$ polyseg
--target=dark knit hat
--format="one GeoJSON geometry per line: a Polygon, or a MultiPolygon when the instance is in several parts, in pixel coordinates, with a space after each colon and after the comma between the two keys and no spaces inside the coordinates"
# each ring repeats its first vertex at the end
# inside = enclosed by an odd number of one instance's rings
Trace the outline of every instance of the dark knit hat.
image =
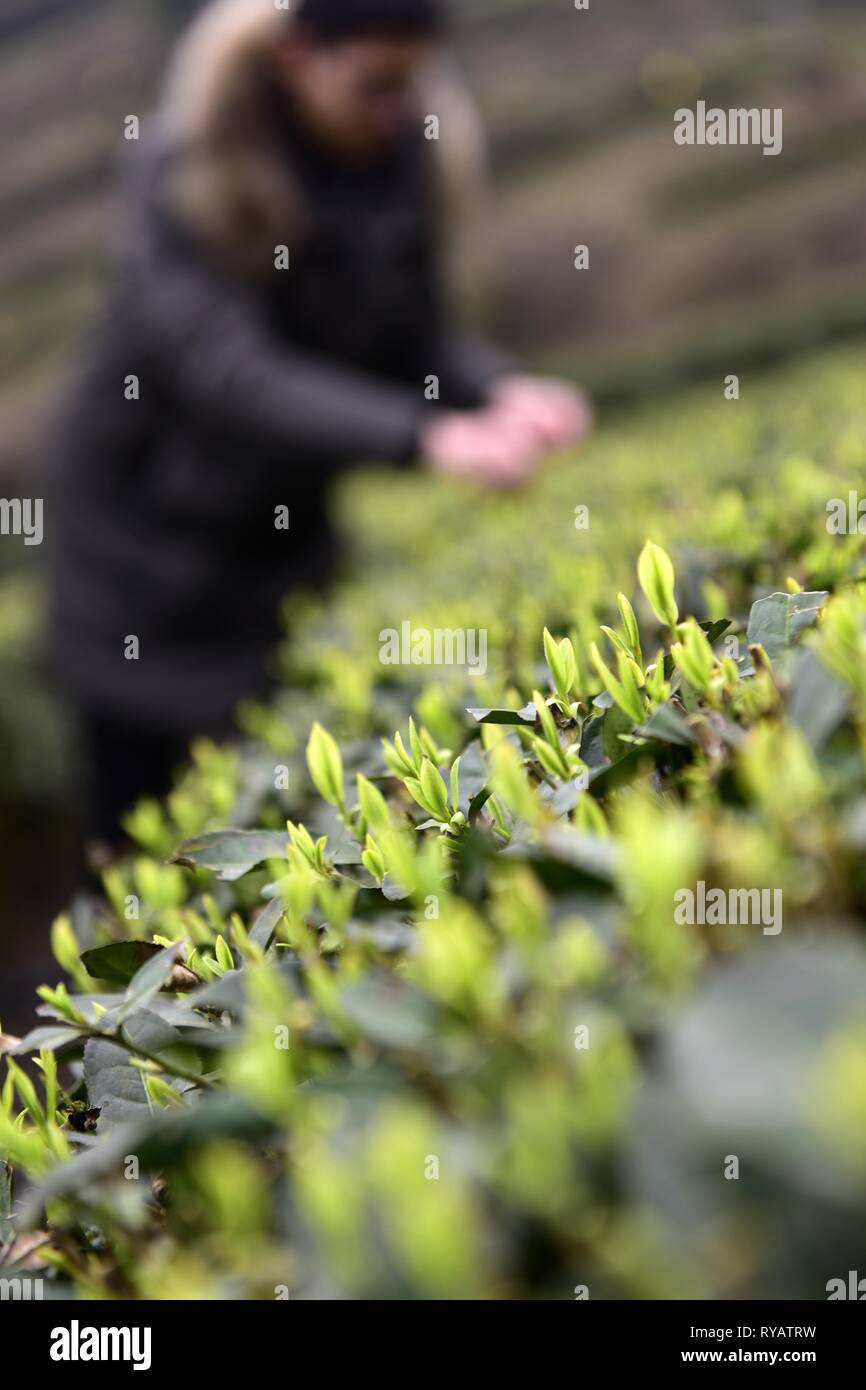
{"type": "Polygon", "coordinates": [[[338,39],[369,32],[393,32],[432,35],[442,28],[444,21],[444,9],[442,0],[302,0],[297,16],[300,21],[311,26],[324,39],[338,39]]]}

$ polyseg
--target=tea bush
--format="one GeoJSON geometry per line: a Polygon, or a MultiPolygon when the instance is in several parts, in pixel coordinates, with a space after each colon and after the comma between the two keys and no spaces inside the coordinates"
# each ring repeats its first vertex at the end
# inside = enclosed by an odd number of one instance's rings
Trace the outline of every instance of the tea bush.
{"type": "Polygon", "coordinates": [[[105,872],[105,901],[78,903],[53,925],[53,947],[67,982],[40,990],[40,1026],[8,1052],[0,1113],[0,1236],[10,1268],[33,1252],[60,1295],[130,1298],[824,1298],[827,1282],[866,1261],[866,872],[866,601],[860,538],[829,535],[825,503],[855,487],[866,461],[861,351],[850,348],[779,371],[732,404],[709,390],[606,426],[588,453],[551,471],[533,496],[479,503],[422,479],[356,479],[343,494],[358,550],[353,572],[325,607],[293,605],[284,694],[270,709],[246,708],[237,748],[196,747],[194,767],[165,805],[141,805],[128,820],[138,851],[105,872]],[[485,675],[381,665],[380,635],[410,619],[413,627],[487,630],[485,675]]]}

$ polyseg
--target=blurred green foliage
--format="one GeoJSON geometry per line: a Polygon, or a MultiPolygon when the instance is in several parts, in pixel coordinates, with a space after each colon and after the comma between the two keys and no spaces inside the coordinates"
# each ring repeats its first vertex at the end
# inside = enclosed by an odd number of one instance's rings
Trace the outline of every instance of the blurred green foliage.
{"type": "MultiPolygon", "coordinates": [[[[707,387],[677,404],[653,404],[602,430],[585,454],[552,467],[533,495],[488,502],[423,479],[356,478],[342,496],[359,547],[353,574],[326,607],[293,605],[285,694],[272,708],[245,710],[246,738],[233,750],[199,744],[193,769],[165,805],[142,805],[128,820],[138,850],[106,871],[104,902],[76,903],[51,934],[66,983],[41,990],[40,1028],[22,1043],[10,1038],[0,1110],[0,1154],[14,1174],[15,1229],[40,1228],[54,1292],[140,1298],[825,1298],[827,1283],[866,1261],[866,955],[862,927],[866,897],[866,601],[861,537],[828,534],[826,503],[863,485],[866,409],[860,347],[803,361],[759,382],[744,378],[738,403],[707,387]],[[407,619],[413,627],[490,629],[486,676],[381,666],[379,634],[407,619]],[[711,890],[782,892],[783,921],[677,923],[675,897],[702,882],[711,890]],[[39,1056],[41,1084],[20,1068],[19,1054],[39,1056]]],[[[0,1237],[14,1266],[14,1226],[0,1207],[0,1237]]]]}

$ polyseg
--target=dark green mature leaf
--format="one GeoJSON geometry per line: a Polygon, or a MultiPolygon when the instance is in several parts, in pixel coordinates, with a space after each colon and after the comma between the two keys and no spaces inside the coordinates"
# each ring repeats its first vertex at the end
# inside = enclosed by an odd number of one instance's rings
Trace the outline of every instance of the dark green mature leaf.
{"type": "Polygon", "coordinates": [[[671,703],[659,707],[647,722],[638,731],[641,735],[678,746],[693,746],[699,742],[684,715],[671,703]]]}
{"type": "Polygon", "coordinates": [[[664,1024],[654,1054],[654,1065],[642,1088],[630,1123],[624,1177],[634,1201],[649,1206],[661,1223],[693,1240],[699,1230],[732,1229],[760,1214],[761,1234],[738,1273],[785,1298],[824,1298],[826,1277],[842,1274],[866,1253],[866,1231],[856,1213],[862,1210],[862,1181],[845,1165],[816,1116],[814,1098],[820,1093],[822,1060],[840,1033],[866,1027],[866,949],[854,938],[845,938],[818,921],[816,937],[760,939],[747,955],[716,968],[664,1024]],[[738,1181],[725,1181],[723,1171],[728,1154],[740,1158],[738,1181]]]}
{"type": "MultiPolygon", "coordinates": [[[[243,1017],[248,1008],[247,989],[249,977],[245,970],[229,970],[221,977],[207,984],[188,997],[190,1001],[197,1008],[229,1013],[234,1017],[243,1017]]],[[[276,970],[292,992],[299,993],[299,967],[294,959],[285,959],[279,954],[272,968],[276,970]]]]}
{"type": "Polygon", "coordinates": [[[381,885],[381,893],[387,902],[402,902],[407,900],[410,895],[400,884],[396,882],[390,874],[387,874],[381,885]]]}
{"type": "Polygon", "coordinates": [[[580,756],[584,763],[591,769],[597,769],[607,766],[609,761],[604,751],[603,745],[605,714],[601,713],[588,719],[583,727],[580,748],[580,756]]]}
{"type": "Polygon", "coordinates": [[[557,882],[556,892],[561,892],[560,880],[571,880],[575,875],[597,888],[599,884],[609,889],[614,880],[618,859],[616,847],[611,841],[585,834],[566,825],[554,825],[539,835],[532,834],[527,840],[517,837],[499,854],[502,859],[530,860],[538,873],[544,878],[544,865],[554,866],[558,871],[554,876],[557,882]],[[561,873],[562,869],[573,872],[561,873]]]}
{"type": "Polygon", "coordinates": [[[281,898],[277,895],[259,915],[250,931],[250,939],[263,950],[267,951],[272,944],[280,921],[284,915],[285,909],[281,898]]]}
{"type": "Polygon", "coordinates": [[[814,651],[805,649],[797,652],[796,661],[791,672],[791,693],[789,697],[789,711],[792,720],[803,732],[814,749],[821,749],[844,718],[850,704],[850,694],[821,662],[814,651]]]}
{"type": "Polygon", "coordinates": [[[459,781],[460,799],[458,809],[469,815],[476,799],[486,792],[490,771],[487,756],[479,740],[470,743],[460,757],[459,781]]]}
{"type": "Polygon", "coordinates": [[[584,874],[606,884],[613,882],[618,860],[618,849],[612,841],[585,834],[566,826],[554,826],[543,834],[542,843],[544,851],[559,862],[578,869],[584,874]]]}
{"type": "Polygon", "coordinates": [[[485,785],[471,800],[469,804],[468,816],[469,824],[474,825],[486,805],[491,798],[493,789],[485,785]]]}
{"type": "MultiPolygon", "coordinates": [[[[85,1047],[84,1060],[85,1082],[90,1106],[100,1110],[99,1132],[141,1117],[151,1109],[141,1072],[130,1064],[130,1050],[107,1039],[91,1039],[85,1047]]],[[[183,1049],[183,1040],[180,1033],[153,1013],[142,1010],[128,1017],[123,1025],[123,1034],[133,1048],[151,1058],[182,1056],[189,1065],[193,1065],[183,1049]]]]}
{"type": "Polygon", "coordinates": [[[344,1109],[344,1115],[350,1124],[359,1120],[361,1124],[375,1116],[378,1109],[383,1103],[401,1099],[404,1094],[403,1083],[399,1071],[391,1065],[387,1057],[383,1056],[362,1071],[346,1067],[338,1068],[317,1078],[310,1083],[310,1088],[316,1095],[337,1097],[342,1102],[348,1102],[348,1110],[344,1109]]]}
{"type": "Polygon", "coordinates": [[[246,1010],[246,982],[243,971],[229,970],[222,976],[204,986],[191,997],[197,1008],[229,1013],[237,1018],[246,1010]]]}
{"type": "Polygon", "coordinates": [[[173,862],[192,868],[201,868],[213,871],[219,880],[234,883],[253,869],[269,860],[284,860],[289,836],[284,832],[253,830],[225,830],[211,832],[185,842],[176,852],[173,862]]]}
{"type": "Polygon", "coordinates": [[[81,957],[82,963],[92,978],[118,984],[128,985],[145,963],[155,957],[163,954],[163,948],[152,943],[134,940],[116,943],[87,951],[81,957]]]}
{"type": "Polygon", "coordinates": [[[776,593],[758,601],[753,605],[748,626],[747,639],[750,645],[761,644],[772,662],[778,662],[793,644],[799,634],[817,621],[818,614],[829,596],[827,592],[790,594],[776,593]]]}
{"type": "MultiPolygon", "coordinates": [[[[203,1020],[201,1026],[196,1029],[184,1030],[183,1041],[185,1048],[191,1049],[201,1057],[201,1053],[222,1052],[239,1045],[248,1037],[243,1027],[214,1023],[206,1024],[203,1020]]],[[[216,1061],[209,1059],[206,1064],[206,1069],[209,1070],[217,1065],[216,1061]]]]}
{"type": "Polygon", "coordinates": [[[472,708],[466,711],[480,724],[522,726],[534,727],[537,718],[537,714],[534,704],[530,703],[519,711],[499,708],[472,708]]]}
{"type": "Polygon", "coordinates": [[[590,788],[594,796],[599,797],[628,784],[640,773],[642,767],[653,759],[652,744],[644,747],[634,747],[625,756],[615,763],[591,770],[590,777],[590,788]]]}
{"type": "Polygon", "coordinates": [[[417,935],[417,929],[406,921],[402,914],[394,913],[389,916],[384,914],[370,921],[353,921],[348,924],[347,935],[349,940],[363,943],[368,942],[385,954],[394,954],[410,950],[415,942],[417,935]]]}
{"type": "Polygon", "coordinates": [[[91,1039],[86,1045],[84,1055],[84,1075],[90,1107],[101,1111],[98,1126],[100,1133],[126,1122],[136,1120],[149,1113],[151,1108],[141,1073],[131,1065],[130,1053],[122,1047],[103,1039],[91,1039]]]}
{"type": "MultiPolygon", "coordinates": [[[[105,993],[95,992],[88,995],[70,995],[70,1002],[86,1019],[89,1024],[98,1029],[105,1013],[121,1009],[125,999],[125,993],[105,993]]],[[[156,1014],[165,1021],[176,1026],[198,1025],[201,1021],[185,1001],[166,994],[157,994],[149,1002],[149,1011],[156,1014]]],[[[35,1011],[40,1017],[57,1019],[64,1026],[66,1020],[49,1004],[40,1004],[35,1011]]]]}
{"type": "Polygon", "coordinates": [[[121,1021],[137,1010],[143,1008],[148,1001],[168,983],[183,944],[177,943],[170,948],[163,950],[143,965],[131,981],[118,1015],[118,1021],[121,1021]]]}
{"type": "Polygon", "coordinates": [[[556,817],[563,817],[573,810],[584,793],[586,788],[581,778],[577,778],[554,787],[544,784],[539,787],[538,793],[541,801],[556,817]]]}
{"type": "Polygon", "coordinates": [[[33,1030],[25,1038],[21,1040],[13,1050],[15,1055],[23,1054],[44,1049],[56,1051],[74,1042],[78,1042],[85,1035],[80,1030],[73,1027],[59,1024],[55,1027],[45,1026],[33,1030]]]}
{"type": "Polygon", "coordinates": [[[406,984],[383,972],[372,973],[348,986],[341,995],[341,1002],[348,1016],[366,1039],[381,1046],[411,1051],[424,1046],[436,1036],[438,1014],[430,999],[406,984]]]}
{"type": "Polygon", "coordinates": [[[326,806],[319,809],[318,813],[307,817],[304,823],[314,840],[322,836],[327,836],[326,858],[336,867],[349,867],[361,865],[363,848],[340,820],[337,811],[332,807],[326,806]]]}
{"type": "Polygon", "coordinates": [[[195,1107],[156,1111],[117,1125],[98,1143],[52,1171],[43,1182],[29,1192],[23,1205],[21,1226],[29,1230],[40,1221],[45,1203],[55,1197],[73,1194],[80,1197],[91,1185],[116,1177],[127,1154],[136,1154],[144,1172],[176,1163],[208,1141],[228,1137],[237,1143],[263,1144],[273,1132],[273,1124],[237,1095],[205,1096],[195,1107]]]}
{"type": "Polygon", "coordinates": [[[845,809],[842,816],[842,829],[846,843],[852,848],[861,852],[866,851],[866,798],[861,797],[845,809]]]}
{"type": "Polygon", "coordinates": [[[729,619],[722,619],[713,621],[702,622],[698,625],[706,635],[711,645],[714,645],[733,625],[733,620],[729,619]]]}

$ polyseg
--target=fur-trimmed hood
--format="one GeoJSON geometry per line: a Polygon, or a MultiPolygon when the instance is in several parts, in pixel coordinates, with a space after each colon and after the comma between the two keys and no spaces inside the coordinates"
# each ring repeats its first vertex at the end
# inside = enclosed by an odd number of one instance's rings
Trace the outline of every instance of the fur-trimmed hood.
{"type": "MultiPolygon", "coordinates": [[[[273,248],[289,234],[303,234],[305,215],[303,197],[287,163],[277,150],[268,120],[268,52],[277,35],[292,20],[270,0],[213,0],[182,38],[169,70],[159,121],[161,135],[170,155],[162,197],[171,210],[222,262],[250,275],[273,265],[273,248]]],[[[419,92],[420,116],[437,115],[441,138],[430,141],[432,170],[444,232],[452,232],[476,205],[483,182],[484,142],[474,107],[452,72],[440,65],[426,74],[419,92]]]]}

